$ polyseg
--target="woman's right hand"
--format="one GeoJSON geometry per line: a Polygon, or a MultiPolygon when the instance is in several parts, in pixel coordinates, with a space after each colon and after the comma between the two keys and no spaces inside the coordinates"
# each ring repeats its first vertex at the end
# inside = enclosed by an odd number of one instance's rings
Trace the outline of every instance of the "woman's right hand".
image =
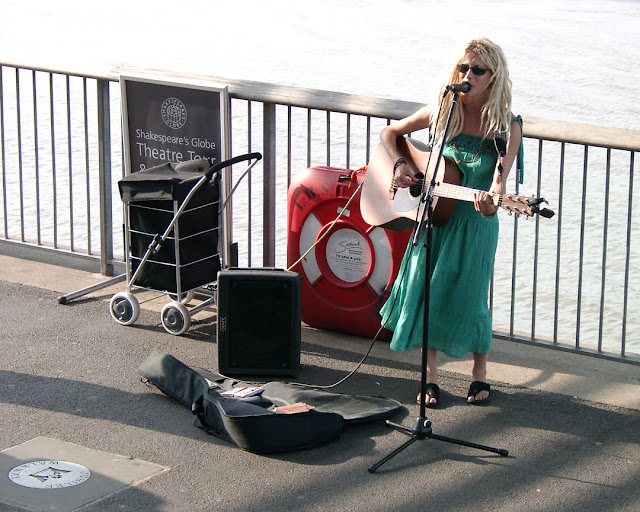
{"type": "Polygon", "coordinates": [[[396,186],[400,188],[407,188],[415,185],[417,181],[415,176],[409,167],[408,163],[402,163],[395,169],[394,179],[396,186]]]}

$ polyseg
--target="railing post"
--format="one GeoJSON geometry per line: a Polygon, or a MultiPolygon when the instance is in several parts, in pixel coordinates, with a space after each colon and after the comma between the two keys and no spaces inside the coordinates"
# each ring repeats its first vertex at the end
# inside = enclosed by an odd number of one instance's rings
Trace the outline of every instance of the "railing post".
{"type": "Polygon", "coordinates": [[[267,267],[271,267],[275,266],[275,233],[276,229],[275,222],[276,215],[275,206],[276,176],[276,109],[275,104],[265,102],[263,108],[263,169],[264,173],[263,192],[263,266],[267,267]]]}
{"type": "Polygon", "coordinates": [[[114,272],[113,263],[113,221],[112,216],[111,153],[110,112],[109,80],[97,80],[98,139],[99,165],[99,181],[100,221],[100,235],[101,245],[100,256],[101,274],[107,276],[112,276],[114,272]]]}

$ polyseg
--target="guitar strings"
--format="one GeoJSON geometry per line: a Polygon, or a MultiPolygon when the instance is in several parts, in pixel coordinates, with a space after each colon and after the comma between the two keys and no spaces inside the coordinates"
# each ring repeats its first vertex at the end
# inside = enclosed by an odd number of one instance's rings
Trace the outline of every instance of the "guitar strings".
{"type": "MultiPolygon", "coordinates": [[[[471,200],[470,197],[476,190],[462,186],[439,181],[434,184],[439,192],[436,195],[447,198],[463,200],[471,200]]],[[[420,188],[420,193],[414,196],[413,191],[409,192],[415,197],[417,197],[423,193],[425,189],[424,185],[427,180],[425,179],[419,179],[417,184],[410,187],[400,187],[394,184],[393,189],[396,191],[408,188],[409,189],[420,188]]],[[[506,195],[488,192],[491,197],[498,200],[498,205],[502,203],[503,197],[506,197],[506,195]]]]}

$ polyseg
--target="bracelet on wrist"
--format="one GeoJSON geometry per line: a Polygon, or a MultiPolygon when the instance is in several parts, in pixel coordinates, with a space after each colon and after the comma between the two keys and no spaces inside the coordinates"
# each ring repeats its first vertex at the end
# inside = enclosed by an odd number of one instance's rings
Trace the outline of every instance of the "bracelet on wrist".
{"type": "Polygon", "coordinates": [[[488,220],[492,219],[497,213],[498,209],[496,207],[496,209],[493,213],[488,215],[482,212],[480,212],[483,218],[487,219],[488,220]]]}
{"type": "Polygon", "coordinates": [[[393,167],[393,174],[395,177],[395,174],[399,166],[403,164],[406,164],[406,160],[403,158],[399,158],[395,163],[393,167]]]}

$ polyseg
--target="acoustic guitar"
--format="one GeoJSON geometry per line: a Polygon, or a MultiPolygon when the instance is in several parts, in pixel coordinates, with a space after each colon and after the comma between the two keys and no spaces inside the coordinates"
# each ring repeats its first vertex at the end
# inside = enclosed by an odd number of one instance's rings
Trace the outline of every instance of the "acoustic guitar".
{"type": "MultiPolygon", "coordinates": [[[[474,194],[480,190],[460,186],[462,175],[456,164],[444,156],[437,167],[438,155],[419,142],[401,137],[398,141],[398,148],[412,170],[419,179],[418,184],[407,188],[400,188],[395,185],[392,174],[394,164],[380,143],[376,148],[367,167],[360,203],[362,217],[368,224],[394,230],[402,230],[411,227],[421,216],[422,195],[425,185],[429,183],[438,166],[432,204],[434,209],[433,218],[434,225],[441,226],[447,223],[458,200],[474,202],[474,194]]],[[[528,216],[540,213],[538,205],[546,200],[510,194],[489,193],[495,205],[508,211],[528,216]]]]}

